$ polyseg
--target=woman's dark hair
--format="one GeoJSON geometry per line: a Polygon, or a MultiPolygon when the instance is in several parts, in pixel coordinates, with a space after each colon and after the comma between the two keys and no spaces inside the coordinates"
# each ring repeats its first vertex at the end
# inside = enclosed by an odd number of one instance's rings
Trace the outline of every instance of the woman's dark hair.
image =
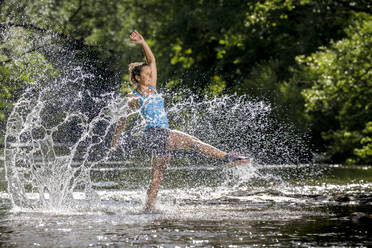
{"type": "Polygon", "coordinates": [[[137,84],[138,82],[135,76],[137,75],[140,76],[142,69],[144,66],[148,66],[148,63],[144,62],[137,62],[129,64],[128,70],[129,72],[129,79],[132,84],[137,84]]]}

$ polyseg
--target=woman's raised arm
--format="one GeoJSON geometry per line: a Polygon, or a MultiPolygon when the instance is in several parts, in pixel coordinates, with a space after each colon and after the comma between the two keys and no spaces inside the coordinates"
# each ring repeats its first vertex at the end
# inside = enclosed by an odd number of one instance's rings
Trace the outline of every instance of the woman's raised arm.
{"type": "Polygon", "coordinates": [[[142,46],[144,53],[146,57],[147,62],[149,65],[151,69],[152,87],[156,89],[157,75],[157,70],[155,57],[152,52],[150,48],[142,36],[137,30],[135,30],[131,33],[130,38],[132,39],[132,43],[139,44],[142,46]]]}

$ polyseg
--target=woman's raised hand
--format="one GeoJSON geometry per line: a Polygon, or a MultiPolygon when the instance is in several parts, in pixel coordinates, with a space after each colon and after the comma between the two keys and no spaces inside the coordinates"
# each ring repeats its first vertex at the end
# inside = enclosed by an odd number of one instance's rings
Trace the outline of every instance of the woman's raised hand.
{"type": "Polygon", "coordinates": [[[131,40],[133,40],[130,42],[137,44],[142,44],[144,41],[145,43],[145,41],[141,34],[136,30],[134,30],[130,35],[131,40]]]}

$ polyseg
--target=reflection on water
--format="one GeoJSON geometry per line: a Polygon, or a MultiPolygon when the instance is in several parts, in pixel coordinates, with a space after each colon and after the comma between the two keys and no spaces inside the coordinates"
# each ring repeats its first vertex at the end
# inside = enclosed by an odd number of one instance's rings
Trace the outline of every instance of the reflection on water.
{"type": "Polygon", "coordinates": [[[92,172],[92,178],[101,200],[95,204],[84,200],[84,194],[78,192],[74,193],[75,205],[73,209],[60,210],[47,209],[40,211],[20,209],[11,209],[9,197],[5,191],[0,193],[0,243],[2,247],[124,247],[130,246],[143,247],[249,247],[257,246],[306,247],[346,247],[353,246],[366,247],[372,244],[372,236],[368,228],[372,223],[372,168],[364,167],[322,166],[255,166],[251,168],[240,168],[229,172],[217,167],[181,167],[170,168],[165,178],[164,184],[159,193],[159,199],[156,212],[147,214],[142,211],[149,172],[148,168],[137,168],[129,166],[125,168],[98,168],[92,172]],[[301,170],[304,180],[295,180],[301,170]]]}

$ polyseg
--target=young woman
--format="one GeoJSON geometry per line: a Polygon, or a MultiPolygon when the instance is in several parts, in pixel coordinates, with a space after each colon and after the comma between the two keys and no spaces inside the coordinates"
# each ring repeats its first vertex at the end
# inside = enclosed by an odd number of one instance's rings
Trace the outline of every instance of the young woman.
{"type": "MultiPolygon", "coordinates": [[[[227,153],[201,141],[194,137],[178,131],[169,129],[168,121],[164,106],[164,101],[161,95],[157,91],[157,69],[154,55],[142,36],[135,30],[130,36],[132,43],[138,44],[142,46],[147,62],[137,62],[129,65],[129,80],[137,87],[134,91],[126,96],[128,105],[127,113],[133,112],[139,109],[142,116],[146,123],[145,132],[142,143],[144,149],[152,152],[152,168],[151,183],[147,192],[147,199],[145,205],[145,210],[149,211],[153,209],[157,195],[157,193],[165,171],[170,161],[171,156],[169,151],[183,149],[191,149],[207,156],[220,159],[228,165],[237,165],[249,163],[251,159],[232,153],[227,153]]],[[[115,132],[112,142],[112,147],[115,148],[119,145],[119,139],[120,135],[124,129],[127,119],[123,116],[116,125],[115,132]]]]}

